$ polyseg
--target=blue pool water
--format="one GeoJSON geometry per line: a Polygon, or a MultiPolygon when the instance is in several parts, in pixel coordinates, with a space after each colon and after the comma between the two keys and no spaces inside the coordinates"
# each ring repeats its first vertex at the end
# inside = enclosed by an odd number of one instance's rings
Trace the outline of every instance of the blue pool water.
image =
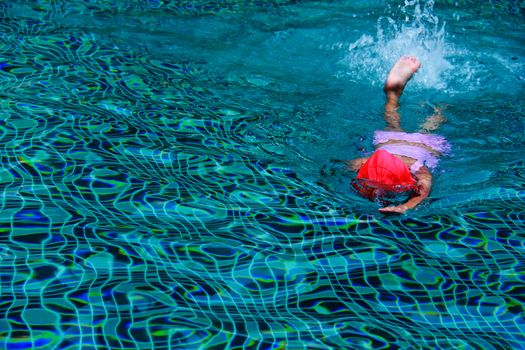
{"type": "Polygon", "coordinates": [[[0,176],[0,348],[15,349],[525,349],[525,164],[522,157],[525,151],[525,7],[521,1],[300,1],[74,1],[0,1],[0,137],[2,146],[0,176]],[[406,129],[415,130],[435,104],[444,108],[447,121],[439,131],[454,145],[452,155],[441,160],[431,197],[416,210],[397,217],[380,215],[377,203],[369,203],[350,190],[351,174],[333,160],[351,159],[370,152],[372,131],[382,128],[383,82],[390,66],[403,54],[418,55],[423,65],[404,91],[400,112],[406,129]]]}

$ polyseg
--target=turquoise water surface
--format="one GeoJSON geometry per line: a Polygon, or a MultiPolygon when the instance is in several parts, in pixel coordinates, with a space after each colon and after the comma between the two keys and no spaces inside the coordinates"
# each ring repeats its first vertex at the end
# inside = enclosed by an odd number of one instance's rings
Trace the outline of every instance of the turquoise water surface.
{"type": "Polygon", "coordinates": [[[138,1],[138,0],[0,1],[0,138],[2,146],[0,176],[0,348],[11,349],[525,349],[525,22],[525,5],[519,1],[422,0],[400,1],[138,1]],[[435,172],[432,196],[417,209],[401,216],[385,216],[350,188],[351,174],[336,161],[358,157],[370,151],[373,131],[384,127],[382,84],[391,65],[403,54],[417,55],[423,64],[404,92],[400,111],[405,129],[414,131],[435,106],[443,107],[447,121],[439,131],[454,147],[435,172]]]}

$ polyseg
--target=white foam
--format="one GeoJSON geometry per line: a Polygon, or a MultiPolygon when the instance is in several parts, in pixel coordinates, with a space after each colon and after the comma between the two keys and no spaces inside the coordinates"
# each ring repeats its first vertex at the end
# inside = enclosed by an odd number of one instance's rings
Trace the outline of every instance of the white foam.
{"type": "Polygon", "coordinates": [[[441,23],[438,17],[433,14],[434,1],[407,0],[400,9],[401,13],[397,21],[389,16],[380,17],[377,21],[375,38],[368,34],[364,34],[356,41],[348,44],[348,53],[342,62],[349,68],[348,75],[355,76],[358,80],[369,79],[372,84],[382,84],[391,66],[403,55],[413,55],[418,57],[423,64],[415,78],[413,84],[428,88],[436,88],[443,89],[447,87],[447,82],[443,77],[445,73],[453,68],[452,64],[446,59],[451,50],[451,46],[445,41],[445,23],[441,23]]]}

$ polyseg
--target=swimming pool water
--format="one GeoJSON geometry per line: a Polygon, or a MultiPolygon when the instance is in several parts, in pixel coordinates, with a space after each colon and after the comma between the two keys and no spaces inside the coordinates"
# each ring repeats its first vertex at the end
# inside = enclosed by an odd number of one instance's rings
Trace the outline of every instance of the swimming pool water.
{"type": "Polygon", "coordinates": [[[0,135],[2,148],[0,174],[0,349],[525,349],[525,225],[524,220],[525,84],[525,6],[517,1],[279,1],[54,1],[0,1],[0,135]],[[439,130],[453,145],[453,155],[442,160],[430,199],[416,210],[398,217],[380,215],[377,204],[360,199],[350,188],[351,174],[333,161],[357,157],[370,150],[373,130],[382,128],[383,80],[393,62],[403,54],[417,54],[423,66],[405,90],[400,111],[406,129],[414,130],[435,105],[443,106],[448,122],[439,130]]]}

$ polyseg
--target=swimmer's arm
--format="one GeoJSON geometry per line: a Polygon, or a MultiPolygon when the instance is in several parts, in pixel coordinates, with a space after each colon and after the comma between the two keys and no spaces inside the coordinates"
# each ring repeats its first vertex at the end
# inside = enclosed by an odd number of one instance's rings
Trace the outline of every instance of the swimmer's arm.
{"type": "Polygon", "coordinates": [[[397,213],[401,214],[407,211],[407,210],[415,208],[419,204],[428,197],[431,191],[432,183],[432,175],[427,167],[421,167],[415,175],[417,182],[418,189],[417,193],[410,198],[406,203],[396,206],[380,208],[379,211],[386,213],[397,213]]]}
{"type": "Polygon", "coordinates": [[[346,164],[349,169],[355,172],[358,172],[362,165],[367,161],[369,157],[360,157],[362,158],[358,158],[351,160],[345,161],[346,164]]]}

